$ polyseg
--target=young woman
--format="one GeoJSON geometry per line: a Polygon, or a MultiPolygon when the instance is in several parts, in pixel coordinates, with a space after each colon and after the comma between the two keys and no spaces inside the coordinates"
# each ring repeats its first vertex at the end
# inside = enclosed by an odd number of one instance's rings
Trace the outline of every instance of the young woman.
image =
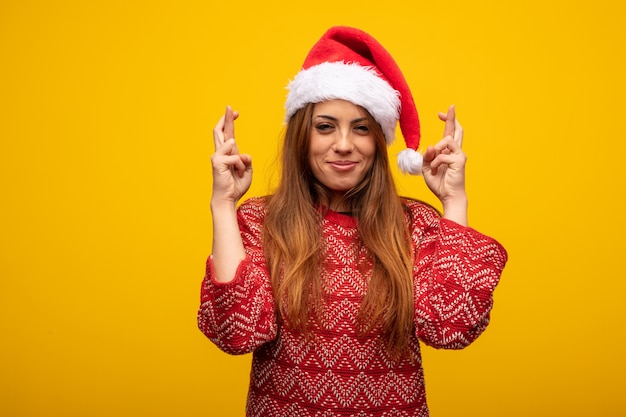
{"type": "Polygon", "coordinates": [[[247,409],[247,416],[428,416],[419,341],[435,347],[456,349],[466,347],[486,329],[493,302],[493,294],[508,256],[499,242],[468,227],[464,172],[466,157],[461,148],[463,133],[452,107],[439,117],[445,124],[443,139],[420,155],[415,151],[419,143],[419,121],[407,85],[389,54],[371,36],[355,28],[332,27],[311,50],[302,70],[291,83],[287,104],[287,125],[282,152],[281,180],[273,195],[251,199],[238,206],[238,201],[251,185],[252,168],[250,155],[240,154],[234,139],[234,121],[239,115],[228,108],[214,130],[212,217],[213,221],[213,249],[202,285],[198,327],[221,349],[232,354],[254,353],[247,409]],[[422,173],[429,188],[441,200],[443,215],[425,203],[397,196],[387,152],[398,119],[408,148],[398,161],[405,172],[422,173]]]}

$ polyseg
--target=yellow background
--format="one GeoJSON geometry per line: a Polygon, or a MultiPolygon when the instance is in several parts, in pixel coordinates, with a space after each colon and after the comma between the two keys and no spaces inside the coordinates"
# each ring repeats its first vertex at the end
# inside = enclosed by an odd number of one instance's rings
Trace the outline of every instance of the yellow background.
{"type": "MultiPolygon", "coordinates": [[[[296,73],[309,48],[330,25],[356,25],[374,34],[394,55],[411,83],[422,121],[425,145],[435,143],[443,129],[435,114],[454,102],[464,128],[471,225],[501,240],[511,257],[498,290],[490,328],[475,344],[462,351],[424,350],[427,389],[432,416],[626,416],[624,309],[624,195],[625,5],[617,0],[393,1],[236,2],[209,1],[2,1],[0,5],[0,108],[1,232],[0,263],[0,416],[243,416],[250,358],[222,354],[196,328],[195,318],[205,258],[210,253],[210,178],[211,130],[227,103],[242,111],[236,130],[240,148],[253,155],[256,175],[250,195],[267,193],[278,136],[281,132],[286,83],[296,73]]],[[[420,178],[397,176],[402,193],[431,200],[420,178]]]]}

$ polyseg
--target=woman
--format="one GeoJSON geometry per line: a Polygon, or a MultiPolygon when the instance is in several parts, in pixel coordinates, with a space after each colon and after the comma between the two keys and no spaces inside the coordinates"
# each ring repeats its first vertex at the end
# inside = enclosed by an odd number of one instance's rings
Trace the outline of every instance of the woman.
{"type": "Polygon", "coordinates": [[[463,133],[452,107],[439,117],[445,122],[444,138],[424,152],[423,161],[416,151],[419,141],[419,121],[408,86],[390,55],[371,36],[355,28],[332,27],[310,51],[302,70],[290,84],[287,102],[287,127],[283,146],[281,182],[273,195],[249,200],[237,207],[238,201],[251,185],[252,168],[250,155],[240,154],[234,139],[234,121],[239,115],[228,108],[214,130],[216,152],[212,158],[214,180],[211,207],[213,218],[213,250],[202,286],[199,327],[218,347],[231,354],[254,353],[247,409],[247,416],[428,416],[419,341],[440,348],[463,348],[477,338],[488,325],[493,292],[506,262],[506,252],[497,241],[468,227],[464,178],[465,156],[461,148],[463,133]],[[402,170],[423,175],[428,186],[442,203],[443,215],[424,203],[399,197],[393,181],[387,151],[398,120],[408,149],[398,158],[402,170]]]}

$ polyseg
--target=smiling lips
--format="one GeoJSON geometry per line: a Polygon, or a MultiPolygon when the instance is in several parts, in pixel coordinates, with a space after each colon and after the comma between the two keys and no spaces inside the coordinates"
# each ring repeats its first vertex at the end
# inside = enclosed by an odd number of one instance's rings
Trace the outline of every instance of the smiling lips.
{"type": "Polygon", "coordinates": [[[334,170],[338,171],[343,172],[351,170],[355,167],[357,166],[357,162],[353,161],[343,160],[340,160],[336,161],[329,161],[328,163],[334,170]]]}

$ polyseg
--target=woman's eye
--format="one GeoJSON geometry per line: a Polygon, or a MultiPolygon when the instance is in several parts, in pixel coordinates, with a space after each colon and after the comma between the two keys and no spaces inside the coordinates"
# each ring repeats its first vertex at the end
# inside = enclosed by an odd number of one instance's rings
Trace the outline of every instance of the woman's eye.
{"type": "Polygon", "coordinates": [[[321,123],[315,126],[318,131],[322,132],[331,130],[333,127],[331,124],[327,123],[321,123]]]}
{"type": "Polygon", "coordinates": [[[365,125],[357,125],[356,127],[355,125],[355,130],[360,133],[365,134],[369,133],[369,127],[365,125]]]}

